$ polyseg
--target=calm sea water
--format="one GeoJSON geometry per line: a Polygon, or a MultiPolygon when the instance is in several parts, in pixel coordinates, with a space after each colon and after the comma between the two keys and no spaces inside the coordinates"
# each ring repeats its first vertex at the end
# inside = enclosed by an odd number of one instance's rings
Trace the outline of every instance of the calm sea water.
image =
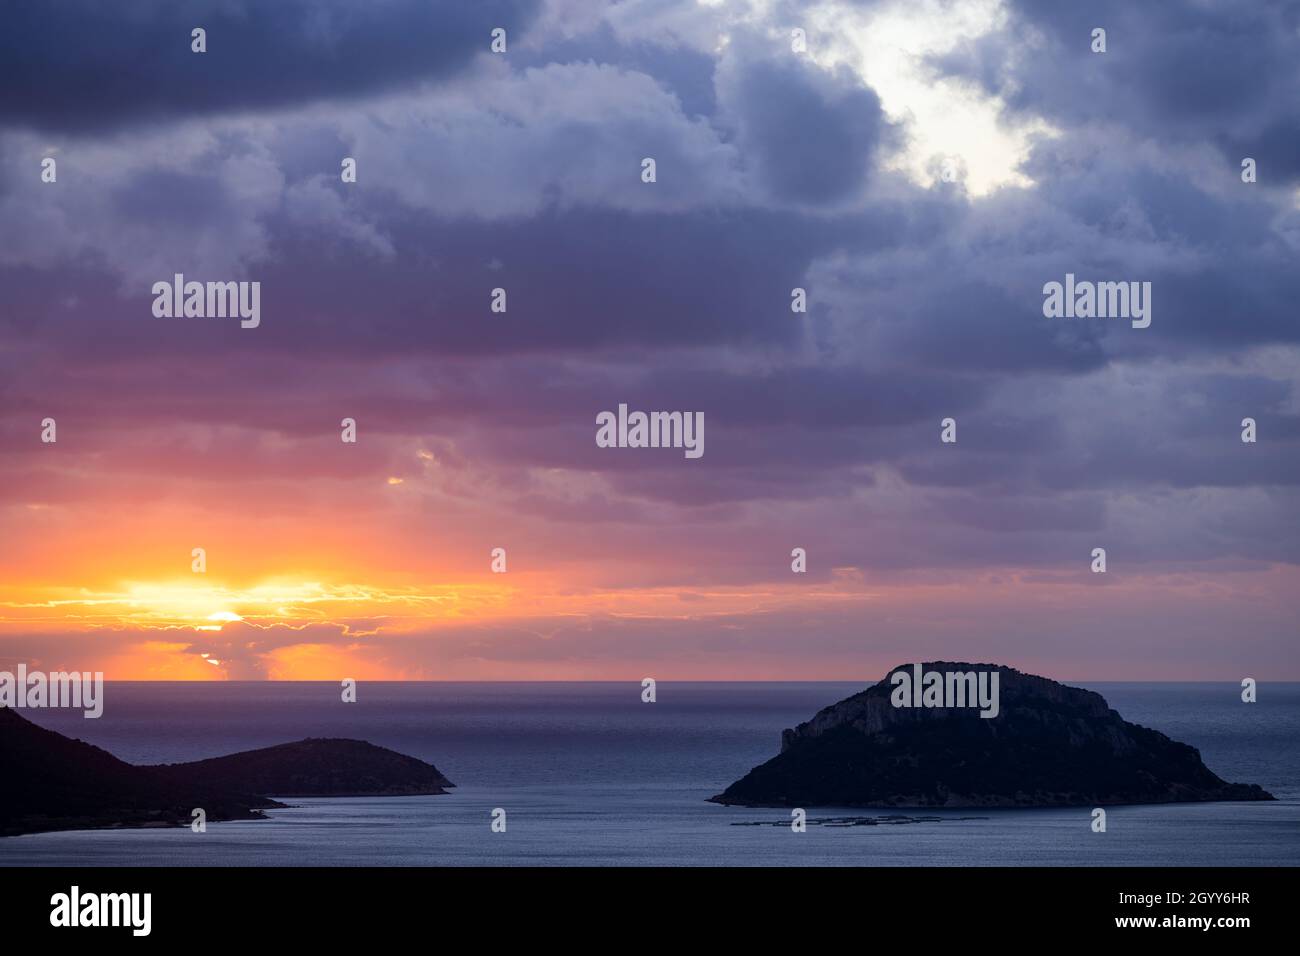
{"type": "MultiPolygon", "coordinates": [[[[1261,684],[1258,704],[1243,705],[1236,684],[1090,684],[1123,716],[1199,748],[1208,766],[1226,780],[1260,784],[1279,798],[1277,803],[1231,803],[1109,808],[1107,834],[1091,833],[1089,809],[925,812],[939,822],[852,828],[731,827],[732,822],[789,822],[789,811],[719,807],[704,801],[778,750],[780,732],[865,686],[858,683],[659,683],[657,704],[643,704],[638,683],[362,683],[357,704],[341,704],[337,683],[114,683],[107,686],[105,716],[91,721],[69,712],[25,711],[41,725],[95,744],[132,763],[157,763],[197,759],[314,736],[359,738],[431,761],[459,786],[447,797],[297,799],[265,821],[211,823],[204,835],[184,829],[62,832],[0,839],[0,865],[1019,865],[1300,865],[1300,684],[1261,684]],[[491,810],[507,810],[507,832],[490,832],[491,810]]],[[[870,810],[810,810],[810,817],[870,814],[870,810]]]]}

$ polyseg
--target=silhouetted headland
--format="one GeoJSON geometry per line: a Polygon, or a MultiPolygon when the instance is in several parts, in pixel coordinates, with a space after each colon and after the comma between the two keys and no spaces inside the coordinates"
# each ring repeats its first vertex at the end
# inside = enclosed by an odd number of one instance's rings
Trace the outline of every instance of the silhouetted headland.
{"type": "Polygon", "coordinates": [[[130,765],[102,749],[37,726],[7,707],[0,710],[0,836],[55,830],[124,827],[190,825],[194,808],[203,808],[208,822],[262,818],[264,809],[286,806],[268,797],[415,795],[442,795],[453,785],[433,764],[358,740],[317,738],[188,763],[147,766],[130,765]]]}

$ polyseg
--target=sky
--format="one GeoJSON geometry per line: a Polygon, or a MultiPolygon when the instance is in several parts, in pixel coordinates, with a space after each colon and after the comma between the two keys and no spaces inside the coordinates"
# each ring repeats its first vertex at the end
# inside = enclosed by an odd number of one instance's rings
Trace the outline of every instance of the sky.
{"type": "Polygon", "coordinates": [[[1276,2],[773,2],[769,0],[427,0],[55,1],[7,10],[0,56],[0,668],[100,670],[110,679],[874,680],[905,660],[990,661],[1065,680],[1300,680],[1300,396],[1300,5],[1276,2]],[[1066,278],[1150,283],[1151,323],[1044,316],[1044,284],[1066,278]],[[619,408],[702,413],[706,450],[598,447],[596,417],[619,408]],[[259,282],[261,320],[155,316],[153,285],[186,280],[259,282]]]}

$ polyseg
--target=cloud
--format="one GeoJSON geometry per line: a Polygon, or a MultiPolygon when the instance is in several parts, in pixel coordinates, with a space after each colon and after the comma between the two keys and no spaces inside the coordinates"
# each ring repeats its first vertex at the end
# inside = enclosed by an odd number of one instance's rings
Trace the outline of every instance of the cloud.
{"type": "Polygon", "coordinates": [[[736,142],[773,197],[780,201],[819,205],[857,197],[878,160],[881,151],[892,146],[899,134],[885,119],[878,96],[847,68],[823,69],[776,46],[777,56],[768,52],[772,44],[760,44],[756,38],[733,39],[719,63],[716,80],[723,122],[735,127],[736,142]]]}
{"type": "Polygon", "coordinates": [[[1300,149],[1296,148],[1300,127],[1300,78],[1294,66],[1300,11],[1288,4],[1256,4],[1248,8],[1189,0],[1154,4],[1134,4],[1116,0],[1086,4],[1049,4],[1012,0],[1003,29],[933,59],[943,73],[973,79],[1005,101],[1011,112],[1042,116],[1066,126],[1114,125],[1139,137],[1169,143],[1207,143],[1222,150],[1226,176],[1235,176],[1242,156],[1254,156],[1268,172],[1261,183],[1300,183],[1300,149]],[[1103,55],[1091,52],[1091,30],[1101,27],[1107,31],[1107,50],[1103,55]]]}
{"type": "MultiPolygon", "coordinates": [[[[957,574],[1036,576],[1059,589],[1116,587],[1074,581],[1093,546],[1108,547],[1117,575],[1187,575],[1188,589],[1243,597],[1282,565],[1298,564],[1296,478],[1300,471],[1299,207],[1286,186],[1296,83],[1294,16],[1276,5],[1241,13],[1210,5],[818,5],[808,11],[811,55],[789,52],[788,25],[801,8],[771,3],[435,7],[394,1],[357,10],[211,6],[209,61],[189,52],[186,26],[175,49],[108,84],[100,67],[198,15],[142,6],[114,33],[86,6],[31,101],[0,95],[0,221],[21,240],[0,246],[0,528],[10,544],[0,574],[29,584],[55,574],[98,576],[125,560],[167,569],[201,535],[252,579],[282,563],[331,583],[364,569],[377,583],[483,574],[487,548],[508,544],[514,580],[552,573],[567,589],[671,587],[707,604],[692,588],[790,586],[788,552],[798,543],[816,556],[807,580],[847,588],[858,604],[819,646],[838,654],[872,618],[863,608],[877,580],[957,574]],[[622,404],[705,413],[706,456],[596,447],[594,415],[622,404]],[[150,286],[173,275],[262,282],[262,324],[153,318],[150,286]],[[1082,279],[1152,282],[1153,324],[1044,318],[1042,285],[1069,272],[1082,279]],[[969,182],[920,175],[939,154],[962,155],[969,140],[969,182]],[[935,104],[956,88],[980,121],[948,128],[935,104]],[[512,29],[509,56],[485,53],[492,16],[512,29]],[[1240,182],[1237,151],[1260,159],[1261,183],[1240,182]],[[285,83],[268,80],[269,36],[277,36],[285,83]],[[208,90],[191,71],[218,68],[230,88],[208,90]],[[1087,52],[1092,26],[1108,27],[1108,54],[1087,52]],[[37,441],[44,416],[59,419],[58,445],[37,441]],[[359,421],[356,447],[338,441],[343,416],[359,421]],[[1259,422],[1259,443],[1239,441],[1243,417],[1259,422]],[[339,181],[342,157],[357,158],[357,183],[339,181]],[[58,183],[40,182],[44,156],[58,159],[58,183]],[[896,106],[921,84],[927,95],[913,112],[896,106]],[[943,418],[957,419],[958,443],[939,441],[943,418]],[[644,156],[657,159],[658,182],[640,182],[644,156]],[[794,287],[808,292],[807,314],[790,310],[794,287]],[[236,65],[231,40],[257,28],[236,65]],[[507,312],[489,310],[494,288],[508,291],[507,312]],[[897,40],[900,57],[863,60],[897,40]]],[[[572,663],[601,627],[644,639],[616,615],[567,629],[540,611],[527,627],[447,637],[450,657],[516,653],[538,669],[572,663]]],[[[342,666],[345,641],[374,650],[354,629],[308,635],[276,667],[342,666]]],[[[762,616],[727,621],[774,655],[778,634],[831,619],[811,604],[769,629],[762,616]]],[[[931,620],[916,605],[882,621],[918,638],[960,628],[974,600],[931,620]]],[[[52,19],[22,12],[3,43],[46,56],[52,19]]],[[[387,666],[421,674],[421,655],[385,648],[387,666]]],[[[724,644],[714,618],[677,634],[724,644]]],[[[1115,621],[1144,629],[1148,613],[1135,598],[1115,621]]],[[[31,67],[10,57],[0,76],[23,81],[31,67]]],[[[982,636],[1000,642],[996,612],[986,611],[982,636]]]]}
{"type": "Polygon", "coordinates": [[[9,11],[0,41],[0,123],[68,132],[90,132],[138,122],[231,111],[282,108],[327,98],[352,99],[402,85],[448,77],[488,49],[491,29],[500,27],[520,36],[538,10],[533,0],[483,0],[470,4],[432,0],[380,0],[360,6],[342,1],[281,0],[271,4],[202,0],[182,6],[163,0],[135,0],[125,7],[111,9],[93,0],[56,0],[48,5],[23,5],[9,11]],[[207,31],[207,53],[191,51],[191,30],[201,27],[207,31]]]}

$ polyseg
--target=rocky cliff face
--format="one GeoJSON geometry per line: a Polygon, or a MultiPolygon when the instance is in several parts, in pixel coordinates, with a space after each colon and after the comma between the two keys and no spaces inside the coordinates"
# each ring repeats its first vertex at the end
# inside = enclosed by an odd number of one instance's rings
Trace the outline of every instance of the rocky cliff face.
{"type": "MultiPolygon", "coordinates": [[[[782,733],[781,752],[714,797],[713,802],[757,806],[930,807],[1028,807],[1227,800],[1269,800],[1273,797],[1256,785],[1228,784],[1204,766],[1196,749],[1122,719],[1098,694],[997,665],[930,661],[922,665],[925,672],[998,672],[998,715],[987,719],[972,707],[895,707],[890,698],[895,689],[889,678],[818,713],[812,719],[782,733]]],[[[911,664],[890,671],[913,671],[911,664]]]]}

